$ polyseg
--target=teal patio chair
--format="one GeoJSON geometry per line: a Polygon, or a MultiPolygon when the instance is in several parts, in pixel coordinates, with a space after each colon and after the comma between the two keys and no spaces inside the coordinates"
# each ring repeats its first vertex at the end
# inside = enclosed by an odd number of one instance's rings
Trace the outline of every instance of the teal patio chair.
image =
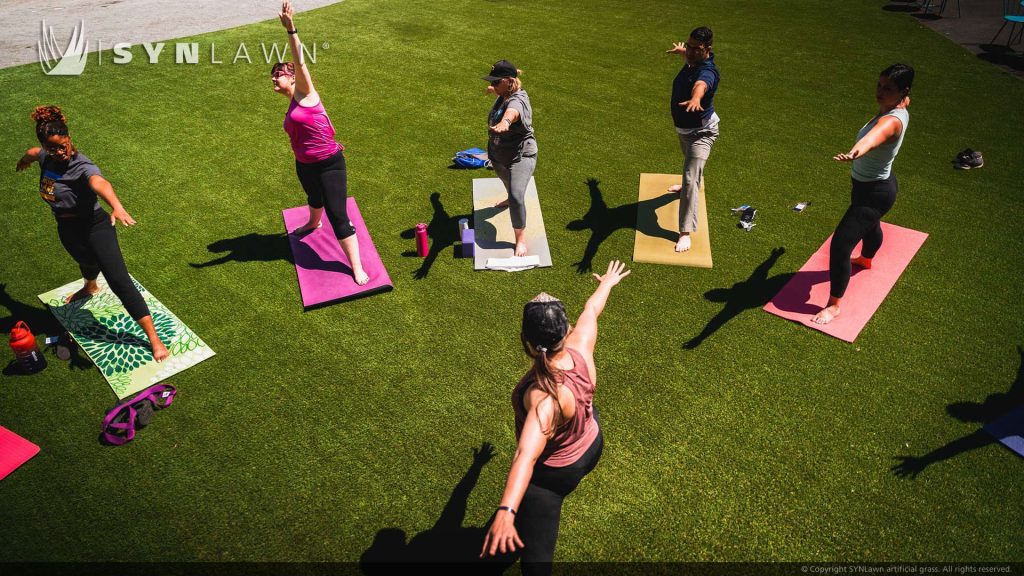
{"type": "Polygon", "coordinates": [[[1018,34],[1018,42],[1024,34],[1024,4],[1024,0],[1003,0],[1003,23],[990,43],[993,44],[1007,24],[1011,24],[1011,28],[1008,36],[1007,47],[1011,44],[1014,33],[1018,25],[1022,25],[1020,34],[1018,34]]]}

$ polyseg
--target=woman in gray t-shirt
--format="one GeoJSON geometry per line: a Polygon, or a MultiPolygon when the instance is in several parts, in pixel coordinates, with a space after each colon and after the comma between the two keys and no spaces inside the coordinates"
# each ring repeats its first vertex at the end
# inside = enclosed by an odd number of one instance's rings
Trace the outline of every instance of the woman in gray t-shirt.
{"type": "Polygon", "coordinates": [[[510,208],[510,214],[515,236],[515,256],[525,256],[528,252],[525,240],[526,210],[524,200],[527,186],[533,174],[536,164],[537,147],[532,126],[532,109],[529,98],[519,79],[521,71],[505,59],[494,64],[489,75],[482,78],[491,83],[488,92],[498,95],[488,115],[489,134],[488,143],[488,156],[496,174],[503,183],[508,193],[508,200],[501,202],[497,206],[510,208]]]}

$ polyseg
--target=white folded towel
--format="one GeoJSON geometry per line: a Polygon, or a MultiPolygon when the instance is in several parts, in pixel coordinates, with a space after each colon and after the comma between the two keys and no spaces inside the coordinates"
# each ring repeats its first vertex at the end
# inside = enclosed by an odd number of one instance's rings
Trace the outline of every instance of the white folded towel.
{"type": "Polygon", "coordinates": [[[511,272],[527,270],[540,266],[540,258],[537,254],[521,257],[495,258],[488,258],[484,268],[491,270],[501,270],[511,272]]]}

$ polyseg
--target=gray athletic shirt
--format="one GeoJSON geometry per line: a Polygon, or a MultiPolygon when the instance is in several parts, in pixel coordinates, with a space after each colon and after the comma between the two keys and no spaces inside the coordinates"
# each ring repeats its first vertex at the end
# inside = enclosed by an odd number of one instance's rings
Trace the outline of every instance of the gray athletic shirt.
{"type": "Polygon", "coordinates": [[[508,107],[517,110],[520,116],[518,121],[514,122],[506,133],[498,134],[489,133],[488,146],[488,155],[491,162],[503,165],[508,165],[517,161],[524,156],[537,156],[537,147],[532,126],[532,109],[528,95],[525,90],[519,90],[511,95],[506,99],[500,97],[494,102],[488,117],[489,127],[499,123],[508,107]]]}
{"type": "Polygon", "coordinates": [[[909,113],[906,109],[898,108],[883,115],[877,116],[862,127],[857,136],[857,142],[870,132],[883,116],[893,116],[901,122],[902,128],[898,139],[894,142],[884,143],[864,155],[853,160],[851,168],[851,176],[858,181],[868,182],[887,179],[890,175],[893,161],[898,153],[907,131],[909,120],[909,113]]]}
{"type": "Polygon", "coordinates": [[[101,207],[96,194],[89,185],[89,178],[94,175],[101,175],[99,168],[86,156],[78,151],[66,164],[51,158],[44,148],[39,153],[40,174],[39,191],[40,195],[50,206],[55,214],[77,213],[88,216],[101,207]]]}

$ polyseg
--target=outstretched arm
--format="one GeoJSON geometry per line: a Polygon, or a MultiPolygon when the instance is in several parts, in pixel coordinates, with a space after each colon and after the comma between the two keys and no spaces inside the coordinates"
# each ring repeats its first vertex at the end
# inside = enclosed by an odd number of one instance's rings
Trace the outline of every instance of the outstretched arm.
{"type": "Polygon", "coordinates": [[[112,227],[119,221],[126,226],[132,226],[137,222],[126,212],[109,181],[99,175],[92,175],[88,181],[91,189],[105,201],[111,208],[112,212],[110,217],[112,227]]]}
{"type": "Polygon", "coordinates": [[[840,153],[834,156],[834,160],[839,161],[850,161],[866,154],[894,137],[900,136],[903,126],[900,120],[892,116],[884,116],[877,123],[864,137],[859,140],[849,152],[845,153],[840,153]]]}
{"type": "Polygon", "coordinates": [[[309,71],[304,62],[304,55],[301,42],[294,24],[294,11],[291,1],[283,1],[279,19],[288,33],[289,43],[295,62],[296,91],[300,94],[295,100],[301,100],[304,96],[316,93],[309,71]]]}
{"type": "Polygon", "coordinates": [[[694,84],[691,95],[691,99],[687,101],[681,102],[678,105],[685,108],[687,112],[702,111],[704,110],[701,105],[701,101],[705,94],[708,88],[708,84],[701,79],[694,84]]]}
{"type": "Polygon", "coordinates": [[[22,171],[28,168],[33,163],[39,160],[40,147],[35,147],[26,151],[22,158],[20,158],[16,166],[16,171],[22,171]]]}
{"type": "Polygon", "coordinates": [[[612,289],[616,285],[625,277],[629,275],[631,271],[625,269],[625,264],[614,259],[609,264],[605,275],[600,276],[595,273],[594,277],[599,281],[599,285],[585,305],[584,310],[578,320],[576,325],[566,341],[566,346],[570,347],[587,356],[592,356],[597,337],[597,321],[603,310],[612,289]]]}
{"type": "Polygon", "coordinates": [[[500,505],[485,539],[481,553],[481,558],[494,555],[499,552],[503,554],[510,553],[524,546],[514,525],[514,512],[518,510],[529,484],[534,466],[545,446],[548,439],[543,430],[554,430],[554,410],[559,409],[547,394],[535,388],[528,395],[525,404],[527,416],[511,466],[500,505]]]}
{"type": "Polygon", "coordinates": [[[495,133],[506,133],[514,123],[519,120],[520,116],[519,111],[511,107],[507,107],[505,112],[501,120],[495,125],[490,127],[490,130],[495,133]]]}

